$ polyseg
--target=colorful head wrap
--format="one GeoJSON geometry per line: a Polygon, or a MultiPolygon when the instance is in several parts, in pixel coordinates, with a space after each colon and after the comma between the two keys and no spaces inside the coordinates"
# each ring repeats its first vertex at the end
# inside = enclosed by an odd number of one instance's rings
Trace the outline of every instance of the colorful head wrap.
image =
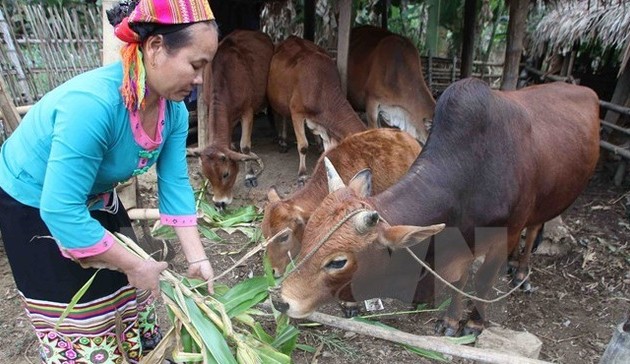
{"type": "Polygon", "coordinates": [[[143,106],[144,97],[146,92],[145,87],[145,72],[140,49],[141,37],[129,25],[135,23],[149,23],[161,25],[169,25],[186,24],[204,21],[215,20],[214,16],[209,4],[208,0],[140,0],[132,12],[115,27],[114,32],[117,37],[127,44],[122,47],[121,54],[123,65],[123,82],[121,91],[126,107],[132,112],[137,110],[143,106]]]}

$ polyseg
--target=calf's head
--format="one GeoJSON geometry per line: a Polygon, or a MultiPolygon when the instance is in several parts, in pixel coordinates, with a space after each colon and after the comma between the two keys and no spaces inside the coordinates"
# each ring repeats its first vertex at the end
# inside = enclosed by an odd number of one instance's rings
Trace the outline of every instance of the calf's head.
{"type": "Polygon", "coordinates": [[[282,275],[292,259],[296,258],[300,250],[302,236],[306,222],[308,217],[305,211],[290,200],[282,200],[278,194],[275,188],[272,187],[267,196],[269,201],[265,207],[264,214],[261,226],[264,239],[268,239],[267,254],[274,274],[277,278],[282,275]]]}
{"type": "Polygon", "coordinates": [[[209,146],[203,150],[200,154],[201,169],[203,174],[209,181],[212,187],[214,204],[219,208],[224,208],[232,202],[233,196],[233,189],[239,169],[238,162],[257,159],[256,157],[243,154],[236,152],[225,147],[209,146]]]}
{"type": "Polygon", "coordinates": [[[330,193],[311,216],[305,230],[297,263],[296,269],[289,273],[282,284],[279,295],[273,298],[277,308],[292,317],[300,318],[308,316],[322,304],[337,299],[348,299],[341,294],[346,294],[353,279],[369,279],[371,267],[379,263],[369,258],[380,255],[371,253],[388,247],[393,249],[412,246],[444,229],[444,224],[433,225],[425,227],[400,225],[392,226],[382,220],[367,198],[371,191],[371,172],[367,170],[359,171],[346,187],[330,162],[325,159],[330,193]],[[357,277],[364,274],[368,277],[357,277]]]}

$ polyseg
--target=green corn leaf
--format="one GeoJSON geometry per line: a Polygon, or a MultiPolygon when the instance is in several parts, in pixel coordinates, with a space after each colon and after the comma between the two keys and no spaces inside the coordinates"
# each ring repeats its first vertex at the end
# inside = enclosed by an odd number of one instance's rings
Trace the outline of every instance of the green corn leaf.
{"type": "Polygon", "coordinates": [[[314,353],[318,350],[314,347],[309,345],[303,344],[297,344],[296,347],[298,349],[307,352],[312,353],[314,353]]]}
{"type": "Polygon", "coordinates": [[[177,238],[177,236],[174,230],[171,226],[166,225],[162,225],[158,222],[151,231],[152,237],[157,238],[169,240],[173,240],[177,238]]]}
{"type": "Polygon", "coordinates": [[[203,314],[193,299],[186,297],[185,300],[186,306],[190,315],[192,325],[201,337],[205,347],[208,352],[215,361],[222,364],[238,364],[220,330],[203,314]]]}
{"type": "Polygon", "coordinates": [[[257,353],[261,360],[261,363],[268,364],[291,364],[291,359],[289,356],[278,351],[271,346],[263,342],[254,340],[250,338],[247,340],[247,344],[257,353]]]}
{"type": "Polygon", "coordinates": [[[253,327],[254,333],[260,340],[268,344],[272,344],[273,341],[274,343],[274,337],[268,334],[261,325],[260,323],[256,322],[253,327]]]}
{"type": "Polygon", "coordinates": [[[271,345],[278,350],[283,353],[290,356],[296,347],[299,334],[299,330],[298,330],[293,326],[285,326],[283,330],[278,334],[277,334],[275,339],[271,345]]]}
{"type": "Polygon", "coordinates": [[[209,217],[212,221],[217,221],[221,219],[221,215],[214,205],[212,205],[205,200],[202,199],[199,206],[201,209],[204,215],[209,217]]]}
{"type": "Polygon", "coordinates": [[[410,352],[423,357],[441,362],[448,362],[448,360],[440,353],[411,346],[410,345],[402,344],[403,347],[410,352]]]}
{"type": "Polygon", "coordinates": [[[88,280],[73,296],[70,302],[66,308],[62,313],[58,321],[55,326],[55,330],[58,331],[61,324],[74,308],[75,306],[89,288],[93,282],[96,276],[100,272],[100,268],[95,271],[95,272],[88,280]]]}
{"type": "Polygon", "coordinates": [[[243,281],[233,287],[218,299],[222,304],[223,302],[226,311],[230,317],[232,317],[241,313],[252,307],[265,299],[268,295],[267,289],[268,287],[266,279],[263,277],[257,276],[243,281]]]}
{"type": "Polygon", "coordinates": [[[273,287],[276,285],[276,281],[273,274],[273,270],[271,266],[270,260],[267,254],[265,253],[263,257],[263,262],[264,276],[266,279],[267,283],[269,287],[273,287]]]}
{"type": "Polygon", "coordinates": [[[208,227],[203,224],[198,224],[198,229],[201,233],[203,236],[212,241],[220,242],[224,241],[223,240],[218,234],[208,227]]]}
{"type": "Polygon", "coordinates": [[[476,337],[472,334],[468,335],[459,337],[447,337],[445,338],[455,344],[462,345],[470,344],[475,342],[476,341],[476,337]]]}

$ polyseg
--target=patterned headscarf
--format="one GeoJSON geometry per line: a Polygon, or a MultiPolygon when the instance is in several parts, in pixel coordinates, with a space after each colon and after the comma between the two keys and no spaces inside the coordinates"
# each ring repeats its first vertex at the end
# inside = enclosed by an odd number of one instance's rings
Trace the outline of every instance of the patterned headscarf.
{"type": "Polygon", "coordinates": [[[145,77],[146,75],[143,63],[142,53],[140,49],[140,35],[133,31],[129,25],[135,23],[150,23],[162,25],[170,25],[185,24],[211,20],[215,19],[213,13],[207,0],[140,0],[132,12],[115,27],[114,32],[119,39],[126,43],[121,50],[121,54],[123,65],[123,81],[121,92],[127,109],[132,112],[136,111],[143,106],[144,97],[146,93],[145,77]]]}

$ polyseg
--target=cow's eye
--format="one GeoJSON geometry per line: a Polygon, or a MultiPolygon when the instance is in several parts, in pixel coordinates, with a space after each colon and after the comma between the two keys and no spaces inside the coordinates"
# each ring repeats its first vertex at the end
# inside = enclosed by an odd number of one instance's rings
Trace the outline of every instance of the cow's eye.
{"type": "Polygon", "coordinates": [[[339,259],[335,259],[326,264],[325,268],[330,269],[339,269],[343,268],[346,264],[347,263],[347,259],[343,258],[337,258],[339,259]]]}
{"type": "Polygon", "coordinates": [[[224,173],[222,177],[224,178],[222,179],[227,179],[229,176],[230,175],[229,172],[225,172],[227,173],[224,173]]]}

